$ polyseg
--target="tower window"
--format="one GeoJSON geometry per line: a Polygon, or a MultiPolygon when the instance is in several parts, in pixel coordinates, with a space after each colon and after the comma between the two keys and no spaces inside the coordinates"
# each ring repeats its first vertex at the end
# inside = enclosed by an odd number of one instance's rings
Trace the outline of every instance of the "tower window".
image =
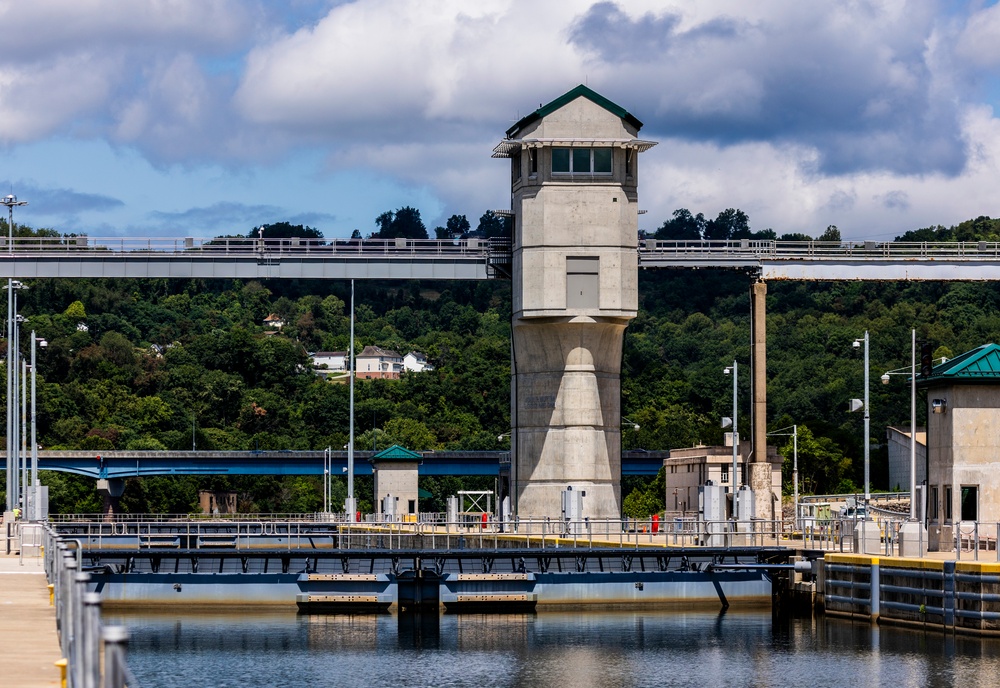
{"type": "Polygon", "coordinates": [[[553,147],[552,152],[552,172],[556,174],[575,174],[579,175],[604,174],[610,175],[612,171],[612,148],[575,148],[553,147]]]}

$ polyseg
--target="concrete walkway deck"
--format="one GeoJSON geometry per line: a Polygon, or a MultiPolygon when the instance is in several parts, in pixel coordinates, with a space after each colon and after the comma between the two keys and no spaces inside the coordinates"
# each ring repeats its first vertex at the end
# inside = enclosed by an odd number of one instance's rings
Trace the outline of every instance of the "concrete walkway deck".
{"type": "Polygon", "coordinates": [[[41,558],[25,558],[22,565],[17,555],[0,555],[0,645],[3,649],[0,659],[0,685],[24,688],[60,686],[60,672],[54,663],[61,658],[54,608],[49,605],[49,595],[41,558]]]}

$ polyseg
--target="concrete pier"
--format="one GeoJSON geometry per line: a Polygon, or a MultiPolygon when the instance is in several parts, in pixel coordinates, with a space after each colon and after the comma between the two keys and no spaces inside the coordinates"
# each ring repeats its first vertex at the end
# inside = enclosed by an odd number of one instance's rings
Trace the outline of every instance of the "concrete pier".
{"type": "Polygon", "coordinates": [[[3,650],[0,666],[0,684],[22,688],[60,686],[60,672],[54,663],[61,658],[54,608],[49,605],[49,595],[41,558],[25,558],[22,563],[16,555],[0,555],[0,646],[3,650]]]}

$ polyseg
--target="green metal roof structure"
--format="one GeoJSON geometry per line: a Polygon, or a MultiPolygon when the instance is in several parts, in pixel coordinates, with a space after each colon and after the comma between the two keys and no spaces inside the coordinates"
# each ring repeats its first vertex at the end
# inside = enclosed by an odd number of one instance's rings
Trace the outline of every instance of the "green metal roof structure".
{"type": "Polygon", "coordinates": [[[369,460],[371,463],[378,462],[393,461],[402,462],[421,462],[423,457],[418,453],[407,449],[398,445],[392,445],[392,446],[373,455],[369,460]]]}
{"type": "Polygon", "coordinates": [[[506,132],[507,138],[514,138],[519,130],[557,110],[577,98],[583,96],[612,113],[638,129],[642,128],[642,122],[618,105],[585,86],[581,84],[530,114],[521,119],[506,132]]]}
{"type": "Polygon", "coordinates": [[[918,378],[918,384],[925,387],[956,383],[971,384],[996,383],[1000,382],[1000,346],[990,342],[933,367],[929,376],[918,378]]]}

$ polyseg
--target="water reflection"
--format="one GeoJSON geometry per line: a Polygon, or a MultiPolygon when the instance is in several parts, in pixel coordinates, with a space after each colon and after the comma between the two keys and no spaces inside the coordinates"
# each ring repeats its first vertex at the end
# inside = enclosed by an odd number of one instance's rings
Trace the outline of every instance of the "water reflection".
{"type": "Polygon", "coordinates": [[[108,621],[125,623],[131,628],[130,661],[142,686],[339,686],[343,685],[470,686],[536,686],[569,685],[577,687],[748,685],[777,686],[957,685],[995,683],[1000,677],[1000,645],[997,640],[947,636],[937,632],[887,628],[834,620],[800,620],[774,625],[768,612],[714,614],[698,612],[563,613],[543,612],[522,615],[302,616],[290,613],[131,615],[108,621]]]}

